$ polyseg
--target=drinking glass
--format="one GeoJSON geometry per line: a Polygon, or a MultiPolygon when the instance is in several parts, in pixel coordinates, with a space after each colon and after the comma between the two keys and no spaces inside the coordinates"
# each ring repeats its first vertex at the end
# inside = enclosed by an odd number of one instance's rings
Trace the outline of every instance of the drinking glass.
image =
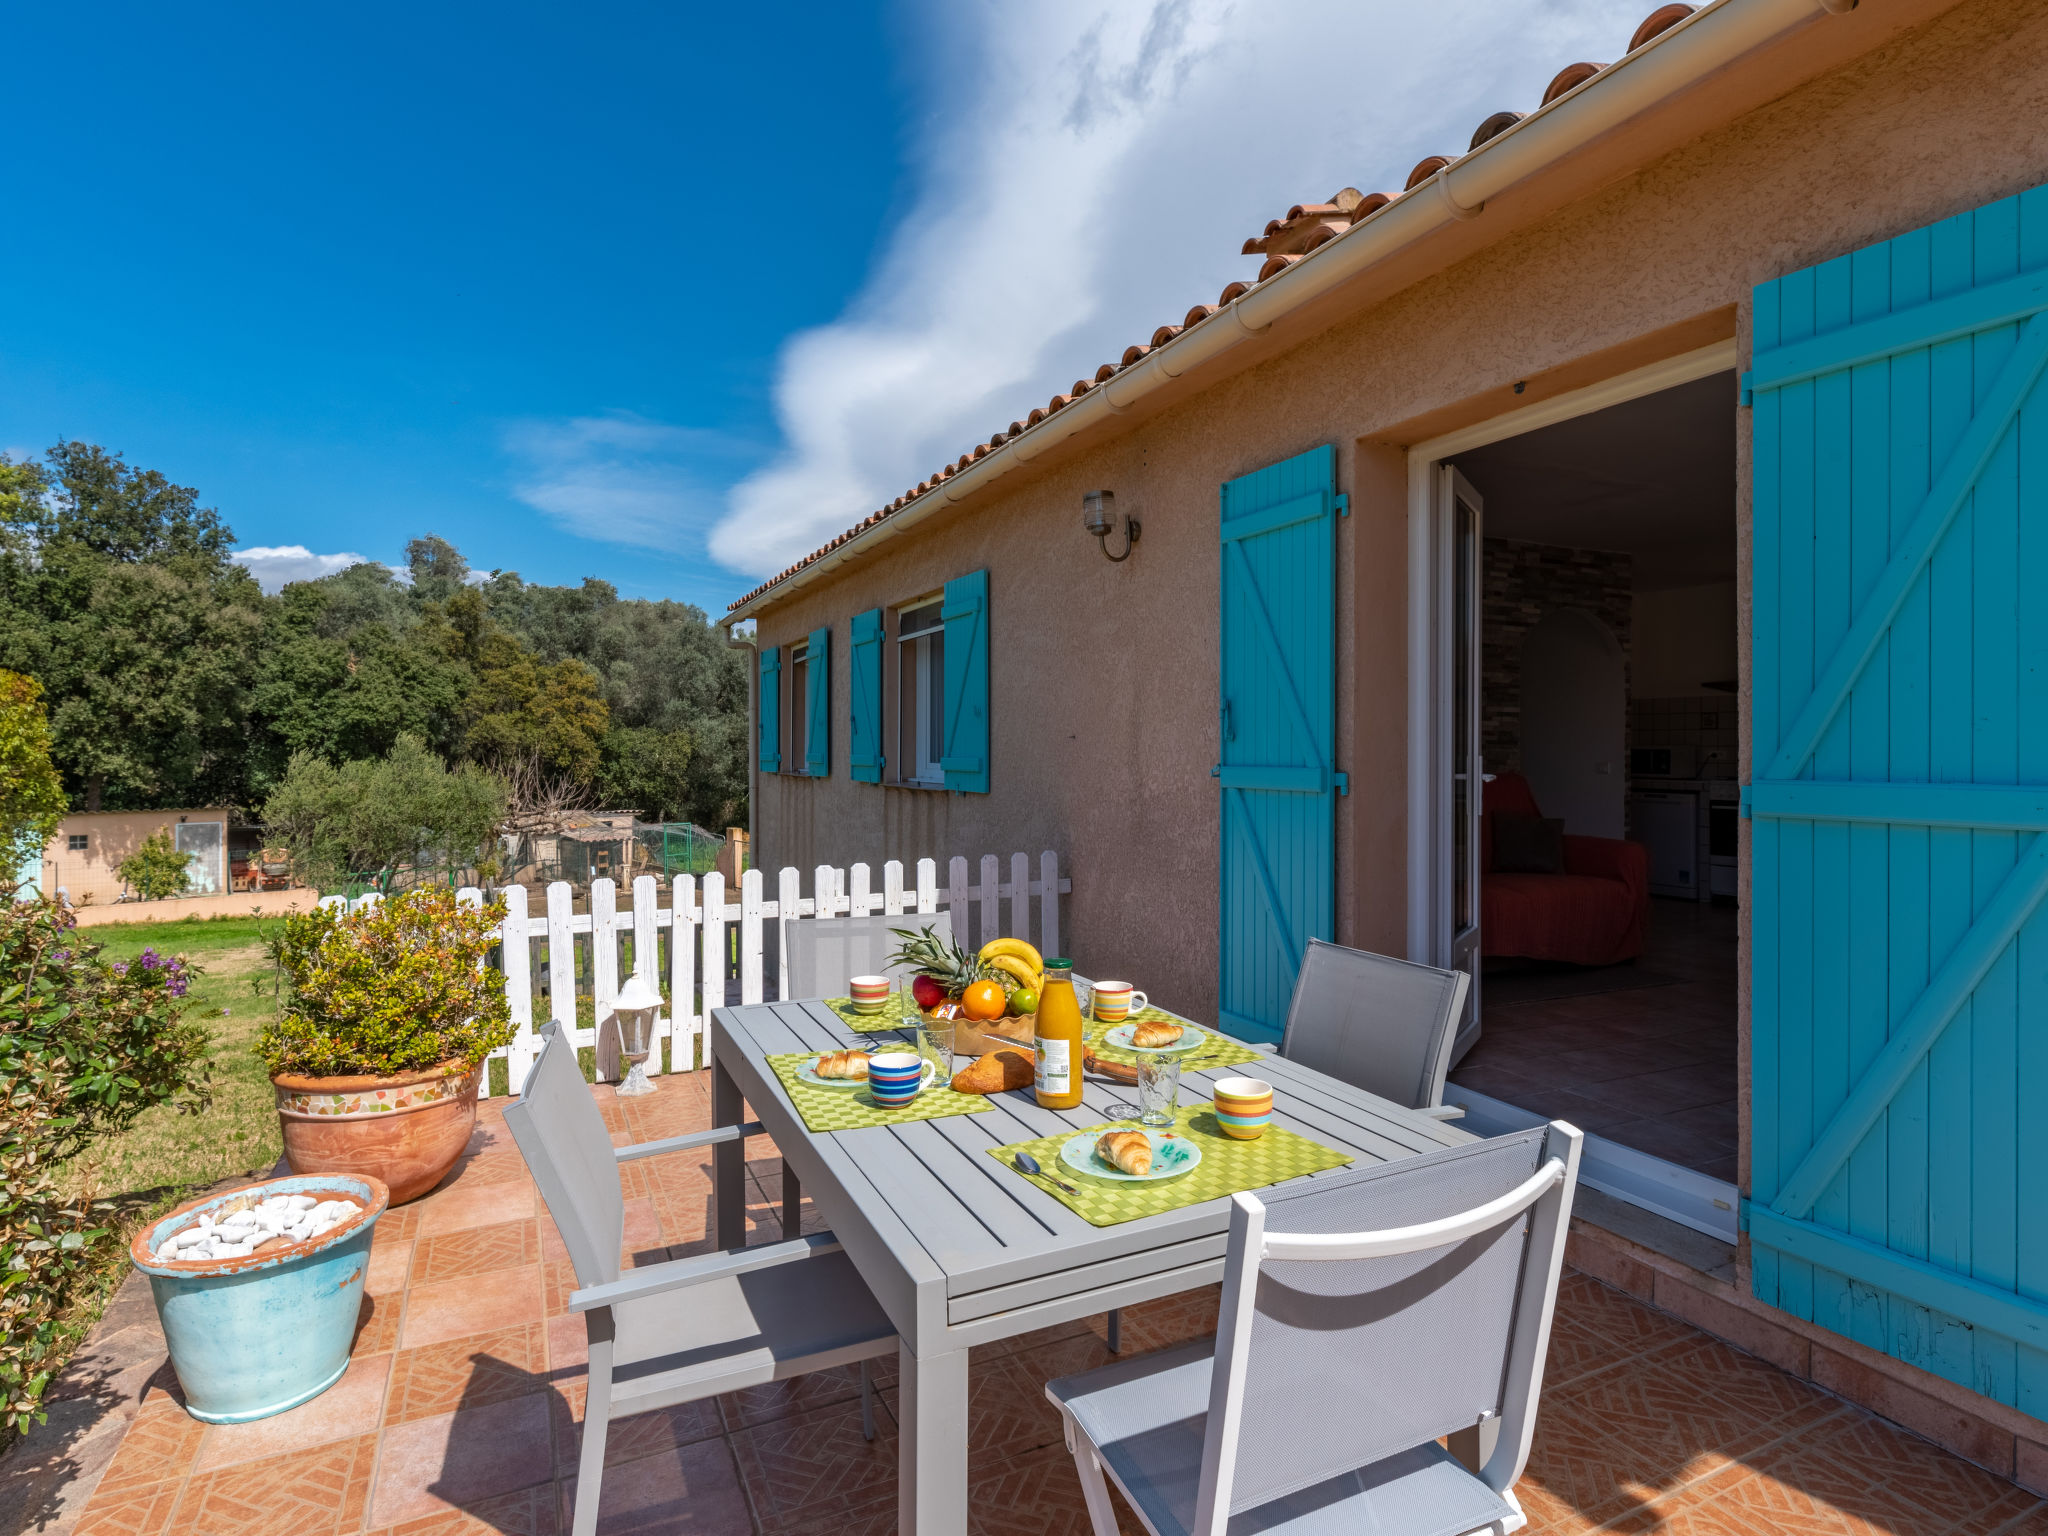
{"type": "Polygon", "coordinates": [[[1182,1064],[1181,1056],[1146,1056],[1137,1063],[1140,1123],[1149,1128],[1164,1129],[1174,1126],[1182,1064]]]}
{"type": "Polygon", "coordinates": [[[935,1086],[944,1086],[952,1076],[952,1063],[956,1040],[956,1026],[953,1020],[926,1020],[919,1016],[917,1027],[918,1052],[936,1065],[935,1086]]]}

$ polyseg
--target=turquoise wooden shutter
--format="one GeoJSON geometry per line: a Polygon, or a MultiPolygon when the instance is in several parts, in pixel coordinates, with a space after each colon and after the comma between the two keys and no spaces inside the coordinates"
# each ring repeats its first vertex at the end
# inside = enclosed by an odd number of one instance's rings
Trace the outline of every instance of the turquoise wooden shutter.
{"type": "Polygon", "coordinates": [[[850,776],[857,782],[880,783],[884,761],[881,718],[884,618],[880,608],[856,614],[851,621],[850,691],[850,776]]]}
{"type": "Polygon", "coordinates": [[[779,647],[768,647],[759,653],[759,683],[757,707],[759,740],[759,769],[765,773],[781,772],[780,731],[780,687],[781,653],[779,647]]]}
{"type": "Polygon", "coordinates": [[[806,695],[807,709],[805,755],[805,772],[811,776],[822,777],[829,775],[829,706],[830,684],[829,628],[821,628],[810,632],[806,655],[807,681],[806,695]]]}
{"type": "Polygon", "coordinates": [[[989,659],[988,572],[984,569],[947,582],[943,599],[945,696],[944,749],[941,764],[947,789],[988,793],[990,782],[990,668],[989,659]]]}
{"type": "Polygon", "coordinates": [[[1335,679],[1334,450],[1326,446],[1227,483],[1221,488],[1220,761],[1216,774],[1221,783],[1219,994],[1223,1027],[1251,1039],[1279,1040],[1307,940],[1334,937],[1334,797],[1344,782],[1333,762],[1335,679]]]}
{"type": "Polygon", "coordinates": [[[1750,1223],[1755,1294],[1780,1308],[2037,1416],[2048,1413],[2048,925],[2039,908],[2048,884],[2048,426],[2048,194],[2036,190],[1758,287],[1753,316],[1754,546],[1752,865],[1752,1142],[1750,1223]]]}

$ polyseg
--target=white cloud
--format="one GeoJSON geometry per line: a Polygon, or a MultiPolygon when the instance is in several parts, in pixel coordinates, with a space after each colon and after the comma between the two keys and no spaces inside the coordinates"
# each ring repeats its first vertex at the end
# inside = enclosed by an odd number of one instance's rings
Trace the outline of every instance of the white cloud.
{"type": "Polygon", "coordinates": [[[328,576],[358,564],[373,563],[367,557],[351,552],[318,555],[303,545],[249,547],[236,551],[231,558],[250,570],[265,593],[276,594],[284,584],[328,576]]]}
{"type": "Polygon", "coordinates": [[[775,402],[785,450],[734,488],[709,543],[719,561],[756,575],[781,568],[1167,322],[1258,268],[1240,244],[1294,202],[1321,200],[1343,185],[1395,191],[1423,155],[1463,151],[1476,124],[1501,107],[1529,109],[1564,64],[1617,58],[1650,0],[1526,0],[1511,11],[1490,0],[1287,0],[1286,4],[1175,0],[1113,7],[1091,0],[969,7],[923,0],[922,35],[930,51],[914,75],[932,82],[913,203],[865,287],[840,320],[790,339],[780,362],[775,402]]]}
{"type": "Polygon", "coordinates": [[[512,494],[571,533],[600,541],[673,551],[686,542],[694,546],[718,504],[714,483],[705,481],[706,466],[729,461],[738,448],[724,434],[672,425],[619,411],[603,416],[512,423],[503,433],[502,445],[519,467],[512,494]]]}

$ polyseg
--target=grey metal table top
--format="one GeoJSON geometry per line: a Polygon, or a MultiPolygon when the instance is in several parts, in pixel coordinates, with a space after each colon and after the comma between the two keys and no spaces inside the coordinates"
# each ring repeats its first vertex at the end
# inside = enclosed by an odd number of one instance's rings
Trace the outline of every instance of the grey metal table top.
{"type": "MultiPolygon", "coordinates": [[[[1110,1227],[1092,1226],[1045,1190],[986,1155],[986,1149],[1121,1118],[1136,1089],[1089,1078],[1081,1107],[1063,1112],[1039,1108],[1029,1090],[996,1095],[993,1109],[983,1113],[813,1135],[763,1059],[772,1054],[867,1045],[901,1036],[859,1036],[819,1001],[791,1001],[716,1009],[712,1021],[712,1053],[760,1118],[914,1351],[960,1347],[1151,1296],[1192,1288],[1220,1277],[1231,1206],[1225,1197],[1110,1227]]],[[[1471,1141],[1469,1133],[1280,1058],[1266,1045],[1263,1062],[1187,1072],[1181,1101],[1206,1100],[1210,1080],[1234,1075],[1259,1075],[1275,1087],[1275,1123],[1355,1156],[1354,1168],[1471,1141]]]]}

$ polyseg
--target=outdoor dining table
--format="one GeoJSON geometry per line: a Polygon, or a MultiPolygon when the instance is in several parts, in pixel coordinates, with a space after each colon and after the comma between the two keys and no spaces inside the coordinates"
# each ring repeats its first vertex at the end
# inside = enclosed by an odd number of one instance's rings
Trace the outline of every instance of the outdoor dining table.
{"type": "MultiPolygon", "coordinates": [[[[771,1136],[783,1159],[783,1235],[796,1237],[800,1193],[808,1193],[900,1334],[899,1531],[924,1536],[964,1536],[968,1523],[969,1347],[1218,1282],[1222,1276],[1231,1204],[1225,1197],[1109,1226],[1093,1226],[1058,1198],[987,1154],[988,1149],[1132,1116],[1135,1088],[1090,1078],[1078,1109],[1043,1110],[1028,1090],[999,1094],[988,1111],[824,1133],[810,1132],[766,1057],[793,1052],[878,1046],[903,1037],[855,1033],[821,998],[718,1008],[712,1012],[713,1120],[718,1126],[742,1123],[743,1101],[771,1136]]],[[[1274,1123],[1352,1155],[1358,1168],[1469,1141],[1470,1133],[1281,1058],[1267,1044],[1263,1062],[1186,1071],[1181,1103],[1207,1099],[1209,1079],[1252,1073],[1273,1083],[1274,1123]]],[[[726,1141],[714,1153],[716,1239],[723,1248],[745,1243],[744,1144],[726,1141]]]]}

